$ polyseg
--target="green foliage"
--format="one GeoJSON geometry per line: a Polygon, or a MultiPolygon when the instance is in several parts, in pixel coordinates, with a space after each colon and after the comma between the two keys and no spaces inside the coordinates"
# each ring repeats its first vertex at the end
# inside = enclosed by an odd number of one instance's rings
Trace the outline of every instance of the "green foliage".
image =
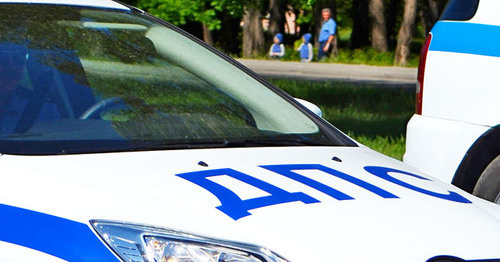
{"type": "Polygon", "coordinates": [[[336,19],[337,23],[343,27],[350,28],[352,28],[352,22],[353,18],[351,15],[352,6],[353,2],[352,0],[336,0],[336,19]]]}
{"type": "MultiPolygon", "coordinates": [[[[264,15],[268,9],[268,1],[242,0],[126,0],[130,3],[136,2],[139,7],[173,24],[180,26],[190,22],[204,23],[211,30],[220,32],[214,34],[219,47],[223,48],[225,53],[237,53],[241,51],[237,46],[241,45],[241,39],[236,37],[241,29],[237,26],[222,25],[225,17],[234,17],[234,20],[225,20],[236,24],[243,16],[245,8],[252,7],[259,9],[264,15]],[[236,40],[237,44],[222,45],[221,43],[236,40]]],[[[391,66],[394,62],[394,51],[379,54],[368,47],[362,49],[350,50],[349,45],[354,17],[353,0],[336,0],[334,14],[338,25],[339,55],[331,58],[325,62],[331,62],[391,66]]],[[[296,21],[303,29],[313,33],[316,27],[315,11],[328,2],[316,0],[279,0],[283,3],[292,5],[298,12],[296,21]]],[[[411,52],[408,67],[418,67],[419,52],[423,39],[418,38],[412,42],[410,48],[411,52]]],[[[291,47],[287,47],[287,54],[283,60],[299,61],[298,55],[291,47]]],[[[402,7],[395,10],[386,10],[398,15],[396,21],[401,20],[402,7]]],[[[397,28],[390,32],[396,34],[388,37],[394,42],[397,37],[397,28]]],[[[386,8],[390,7],[393,0],[385,0],[386,8]]],[[[400,22],[396,22],[393,26],[398,27],[400,22]]],[[[423,33],[417,30],[419,37],[423,33]]],[[[416,23],[417,28],[421,23],[416,23]]]]}
{"type": "Polygon", "coordinates": [[[347,134],[357,141],[377,151],[394,158],[401,160],[403,155],[405,151],[405,140],[404,136],[394,137],[388,137],[380,136],[370,137],[363,135],[357,135],[351,132],[347,134]]]}
{"type": "Polygon", "coordinates": [[[232,16],[237,17],[242,16],[243,12],[241,1],[233,0],[138,0],[137,6],[156,16],[176,25],[183,25],[190,21],[204,23],[208,26],[210,30],[217,30],[221,28],[221,22],[218,16],[219,13],[224,12],[232,16]]]}
{"type": "Polygon", "coordinates": [[[305,99],[314,103],[321,108],[325,119],[358,141],[378,151],[395,158],[401,159],[404,152],[406,124],[414,111],[414,93],[403,90],[365,86],[360,87],[338,82],[303,81],[279,79],[272,79],[272,82],[293,96],[305,99]]]}
{"type": "MultiPolygon", "coordinates": [[[[242,0],[126,0],[130,3],[136,2],[139,7],[169,22],[179,26],[184,25],[189,22],[205,23],[211,31],[217,31],[223,28],[222,23],[224,17],[232,17],[236,19],[231,22],[237,21],[243,17],[244,9],[250,6],[259,9],[264,15],[268,9],[268,1],[242,0]]],[[[336,0],[334,14],[338,25],[339,39],[340,55],[329,60],[331,62],[382,65],[393,65],[394,60],[394,56],[393,52],[380,54],[372,52],[370,49],[365,48],[361,50],[349,50],[348,46],[349,44],[355,14],[352,0],[336,0]]],[[[315,12],[328,2],[316,0],[279,0],[284,4],[291,4],[297,11],[297,22],[302,28],[311,32],[315,30],[317,20],[315,16],[315,12]]],[[[397,36],[397,28],[400,24],[402,8],[397,8],[397,10],[388,9],[386,15],[392,14],[397,16],[392,33],[396,35],[389,35],[390,41],[394,42],[397,36]]],[[[418,66],[418,56],[422,38],[413,42],[411,48],[410,66],[418,66]]],[[[232,53],[238,52],[238,48],[234,48],[235,45],[231,45],[230,50],[224,50],[225,52],[232,53]]],[[[298,60],[296,55],[292,53],[283,60],[298,60]]],[[[385,0],[386,8],[393,7],[393,1],[385,0]]],[[[234,31],[238,27],[225,26],[223,27],[230,28],[234,31]]],[[[417,30],[418,35],[422,35],[422,30],[417,30]]],[[[229,41],[222,37],[218,41],[229,41]]],[[[416,23],[415,27],[419,29],[420,23],[416,23]]],[[[237,35],[237,33],[233,33],[229,35],[237,35]]],[[[221,35],[215,35],[216,38],[221,35]]]]}
{"type": "Polygon", "coordinates": [[[338,30],[337,37],[338,35],[339,45],[342,46],[347,46],[351,36],[352,30],[352,28],[348,27],[339,27],[338,30]]]}
{"type": "MultiPolygon", "coordinates": [[[[376,66],[393,66],[395,53],[394,51],[386,52],[379,52],[371,48],[367,47],[362,49],[356,49],[352,50],[347,48],[340,48],[338,56],[331,57],[326,60],[326,62],[331,62],[353,64],[378,65],[376,66]]],[[[418,53],[412,53],[410,56],[410,61],[406,67],[418,67],[419,57],[418,53]]]]}
{"type": "MultiPolygon", "coordinates": [[[[369,65],[384,66],[393,66],[394,58],[394,52],[379,52],[371,48],[357,49],[352,50],[347,48],[340,48],[338,56],[333,56],[322,62],[329,63],[359,64],[369,65]]],[[[296,51],[297,47],[297,43],[300,44],[300,41],[298,41],[292,46],[286,46],[286,51],[285,56],[280,60],[285,61],[300,61],[299,53],[296,51]]],[[[412,53],[407,67],[417,67],[419,62],[419,55],[416,53],[412,53]]],[[[315,57],[318,53],[315,47],[313,53],[314,51],[315,57]]],[[[268,59],[267,55],[259,58],[261,59],[268,59]]]]}
{"type": "MultiPolygon", "coordinates": [[[[326,59],[326,60],[321,63],[332,63],[355,64],[382,66],[394,66],[394,57],[395,53],[393,51],[389,52],[379,52],[369,47],[361,49],[356,49],[352,50],[347,48],[339,48],[339,54],[326,59]]],[[[297,62],[300,61],[299,52],[295,50],[298,48],[297,42],[300,46],[300,39],[292,46],[286,46],[285,56],[279,60],[286,61],[293,61],[297,62]]],[[[412,53],[409,61],[406,67],[418,67],[419,61],[419,55],[416,53],[412,53]]],[[[256,58],[259,59],[268,59],[267,54],[256,58]]],[[[317,52],[317,48],[315,47],[313,52],[316,58],[317,52]]]]}
{"type": "Polygon", "coordinates": [[[290,3],[294,7],[299,10],[302,10],[299,14],[296,19],[297,24],[301,25],[304,24],[308,24],[312,23],[313,19],[313,9],[315,1],[316,0],[291,0],[290,3]]]}

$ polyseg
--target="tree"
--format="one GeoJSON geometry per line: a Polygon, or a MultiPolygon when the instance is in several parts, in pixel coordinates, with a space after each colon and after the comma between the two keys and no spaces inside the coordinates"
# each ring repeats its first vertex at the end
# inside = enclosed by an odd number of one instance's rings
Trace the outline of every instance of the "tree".
{"type": "Polygon", "coordinates": [[[272,37],[273,36],[282,31],[284,25],[284,21],[283,20],[282,15],[284,12],[284,7],[283,9],[284,2],[281,0],[269,0],[269,7],[268,11],[270,15],[269,33],[272,37]]]}
{"type": "MultiPolygon", "coordinates": [[[[311,33],[313,36],[313,40],[316,33],[315,31],[316,27],[316,17],[314,17],[314,6],[315,0],[288,0],[285,2],[295,8],[296,14],[296,20],[295,20],[298,31],[296,36],[302,35],[306,33],[311,33]]],[[[294,40],[297,38],[291,38],[294,40]]],[[[315,41],[311,42],[314,43],[315,41]]]]}
{"type": "Polygon", "coordinates": [[[389,51],[388,50],[387,31],[385,19],[384,14],[384,0],[369,0],[369,12],[371,20],[372,30],[372,47],[378,51],[383,52],[389,51]]]}
{"type": "Polygon", "coordinates": [[[402,18],[403,10],[404,6],[404,2],[400,0],[388,0],[385,6],[386,11],[385,12],[387,33],[388,41],[388,45],[390,50],[394,50],[396,46],[397,42],[397,36],[399,31],[402,18]]]}
{"type": "Polygon", "coordinates": [[[209,44],[212,45],[214,44],[214,41],[212,35],[212,31],[207,24],[208,23],[202,22],[203,38],[204,41],[209,44]]]}
{"type": "Polygon", "coordinates": [[[446,1],[442,0],[422,0],[424,1],[420,1],[419,16],[420,17],[423,29],[424,37],[425,37],[435,23],[436,23],[443,8],[446,3],[446,1]]]}
{"type": "Polygon", "coordinates": [[[369,30],[368,7],[368,2],[365,0],[353,0],[352,7],[350,14],[353,18],[353,23],[351,35],[349,43],[349,47],[352,49],[360,48],[369,45],[369,30]]]}
{"type": "Polygon", "coordinates": [[[225,12],[231,15],[241,15],[241,1],[235,0],[128,0],[128,2],[136,1],[139,8],[141,8],[152,14],[178,26],[185,25],[188,21],[201,23],[203,31],[203,37],[205,41],[211,44],[213,43],[211,32],[214,30],[219,30],[221,27],[221,21],[218,16],[220,13],[225,12]]]}
{"type": "Polygon", "coordinates": [[[264,37],[261,20],[262,14],[259,9],[261,2],[256,0],[254,3],[251,3],[245,6],[243,18],[243,57],[255,57],[263,53],[264,47],[264,37]]]}
{"type": "Polygon", "coordinates": [[[412,30],[414,23],[416,14],[417,4],[417,0],[405,0],[405,5],[404,10],[403,21],[399,31],[394,63],[397,65],[403,65],[403,66],[407,64],[410,53],[410,45],[412,38],[412,30]]]}
{"type": "Polygon", "coordinates": [[[135,0],[123,0],[120,2],[124,2],[122,3],[128,4],[133,6],[137,5],[137,2],[139,1],[135,0]]]}

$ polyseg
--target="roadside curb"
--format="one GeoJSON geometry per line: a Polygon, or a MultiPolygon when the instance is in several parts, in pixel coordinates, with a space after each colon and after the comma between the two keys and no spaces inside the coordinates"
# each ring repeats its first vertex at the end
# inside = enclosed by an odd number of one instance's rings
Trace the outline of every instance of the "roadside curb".
{"type": "Polygon", "coordinates": [[[358,86],[373,86],[381,88],[400,88],[414,91],[416,87],[416,82],[417,68],[391,67],[387,67],[360,65],[341,64],[333,63],[310,63],[290,62],[266,60],[242,59],[236,59],[241,63],[262,76],[266,78],[283,78],[312,81],[330,81],[347,83],[358,86]]]}

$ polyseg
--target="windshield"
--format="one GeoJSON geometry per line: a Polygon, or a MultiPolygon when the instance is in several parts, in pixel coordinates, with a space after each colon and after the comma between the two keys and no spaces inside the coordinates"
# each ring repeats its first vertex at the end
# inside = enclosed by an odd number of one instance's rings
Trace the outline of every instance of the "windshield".
{"type": "Polygon", "coordinates": [[[221,55],[198,43],[172,27],[156,21],[139,12],[131,11],[48,5],[3,4],[0,20],[0,152],[14,154],[49,154],[103,152],[176,148],[289,145],[355,145],[349,139],[284,99],[284,96],[238,68],[221,55]]]}

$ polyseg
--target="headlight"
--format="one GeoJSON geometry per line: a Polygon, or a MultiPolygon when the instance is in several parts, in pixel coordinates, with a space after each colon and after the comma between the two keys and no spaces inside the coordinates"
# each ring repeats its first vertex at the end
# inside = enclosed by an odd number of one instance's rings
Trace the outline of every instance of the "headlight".
{"type": "Polygon", "coordinates": [[[190,234],[173,230],[140,225],[106,221],[91,221],[92,225],[105,242],[117,253],[122,260],[134,262],[210,262],[214,261],[235,262],[286,262],[286,260],[267,249],[252,245],[227,241],[190,234]]]}

